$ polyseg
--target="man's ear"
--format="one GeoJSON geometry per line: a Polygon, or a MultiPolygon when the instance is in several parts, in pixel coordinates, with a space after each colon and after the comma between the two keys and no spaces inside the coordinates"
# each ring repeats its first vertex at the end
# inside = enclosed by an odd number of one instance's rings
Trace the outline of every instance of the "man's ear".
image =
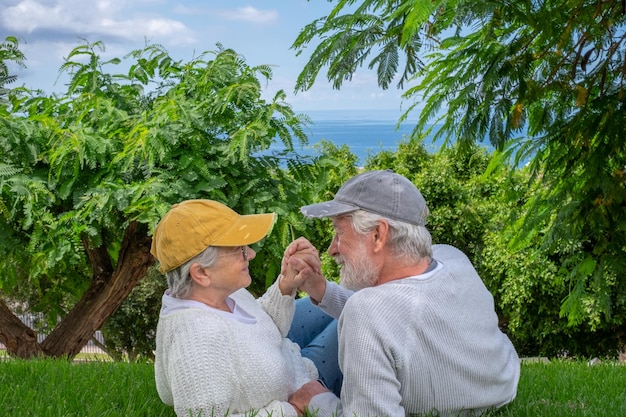
{"type": "Polygon", "coordinates": [[[389,224],[385,220],[381,220],[378,224],[374,231],[374,236],[373,234],[374,242],[374,251],[377,252],[381,251],[385,246],[389,238],[389,224]]]}
{"type": "Polygon", "coordinates": [[[199,263],[193,263],[190,268],[190,275],[193,282],[200,286],[205,287],[209,286],[211,281],[210,275],[207,271],[207,268],[202,267],[199,263]]]}

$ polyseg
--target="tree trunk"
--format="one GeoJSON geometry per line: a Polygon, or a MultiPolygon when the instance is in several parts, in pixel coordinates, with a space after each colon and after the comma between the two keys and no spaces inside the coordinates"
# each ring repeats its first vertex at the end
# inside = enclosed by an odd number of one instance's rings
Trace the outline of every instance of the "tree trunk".
{"type": "Polygon", "coordinates": [[[43,355],[42,347],[38,342],[36,333],[22,322],[19,318],[15,316],[1,298],[0,300],[0,340],[6,347],[7,351],[11,356],[28,359],[43,355]]]}
{"type": "Polygon", "coordinates": [[[155,262],[150,252],[151,239],[147,234],[147,226],[132,222],[125,231],[118,257],[117,267],[113,270],[110,259],[105,247],[91,248],[85,242],[85,246],[93,271],[92,283],[80,300],[69,313],[55,328],[41,344],[37,342],[37,334],[14,315],[5,303],[0,299],[0,340],[6,347],[10,356],[28,359],[39,356],[62,357],[70,359],[77,355],[93,335],[121,304],[135,286],[146,273],[149,267],[155,262]]]}
{"type": "Polygon", "coordinates": [[[45,356],[72,358],[77,355],[94,334],[117,309],[135,286],[146,273],[149,267],[154,264],[154,259],[150,253],[151,238],[147,234],[147,226],[132,222],[125,231],[118,257],[117,267],[112,271],[111,263],[105,248],[86,249],[93,269],[92,283],[80,300],[40,345],[45,356]]]}

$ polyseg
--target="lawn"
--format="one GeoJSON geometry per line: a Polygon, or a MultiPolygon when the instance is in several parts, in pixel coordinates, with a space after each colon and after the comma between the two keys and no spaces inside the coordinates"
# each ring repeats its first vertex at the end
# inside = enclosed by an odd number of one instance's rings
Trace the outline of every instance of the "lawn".
{"type": "MultiPolygon", "coordinates": [[[[52,360],[25,361],[4,359],[0,361],[0,415],[15,417],[129,417],[134,416],[157,417],[174,417],[173,409],[161,403],[156,392],[152,363],[129,363],[92,361],[80,363],[52,360]]],[[[523,363],[517,398],[512,404],[488,415],[496,417],[562,417],[590,416],[605,417],[626,416],[626,366],[612,361],[590,366],[586,362],[558,360],[547,363],[523,363]]]]}

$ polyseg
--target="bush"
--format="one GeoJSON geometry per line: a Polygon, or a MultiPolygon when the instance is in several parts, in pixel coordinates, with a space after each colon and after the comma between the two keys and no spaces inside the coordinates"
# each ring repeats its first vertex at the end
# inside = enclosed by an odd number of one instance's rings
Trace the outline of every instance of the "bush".
{"type": "Polygon", "coordinates": [[[115,313],[109,318],[101,329],[105,342],[105,349],[109,355],[116,359],[128,358],[131,362],[144,359],[150,360],[154,358],[156,330],[161,304],[161,297],[167,286],[165,278],[156,268],[151,268],[146,276],[132,291],[115,313]]]}

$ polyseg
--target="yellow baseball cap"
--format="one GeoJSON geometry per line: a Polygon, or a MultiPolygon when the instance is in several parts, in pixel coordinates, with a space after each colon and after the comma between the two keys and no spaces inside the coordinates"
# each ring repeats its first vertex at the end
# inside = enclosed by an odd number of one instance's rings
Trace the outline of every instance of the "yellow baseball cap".
{"type": "Polygon", "coordinates": [[[225,205],[216,201],[199,199],[185,201],[174,205],[158,224],[152,237],[151,253],[160,263],[160,272],[165,273],[178,267],[203,251],[210,246],[240,246],[252,244],[262,239],[271,231],[275,218],[275,213],[240,215],[225,205]]]}

